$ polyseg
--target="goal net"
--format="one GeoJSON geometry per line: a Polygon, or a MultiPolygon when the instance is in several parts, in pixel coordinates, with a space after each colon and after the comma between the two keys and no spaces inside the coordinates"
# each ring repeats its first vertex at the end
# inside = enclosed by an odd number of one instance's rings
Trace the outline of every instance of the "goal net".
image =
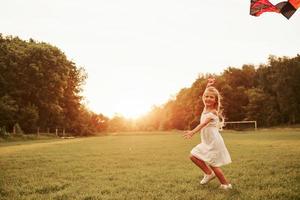
{"type": "Polygon", "coordinates": [[[238,131],[247,130],[255,130],[256,132],[257,128],[257,121],[226,121],[225,120],[223,129],[228,130],[228,129],[231,130],[240,130],[238,131]]]}

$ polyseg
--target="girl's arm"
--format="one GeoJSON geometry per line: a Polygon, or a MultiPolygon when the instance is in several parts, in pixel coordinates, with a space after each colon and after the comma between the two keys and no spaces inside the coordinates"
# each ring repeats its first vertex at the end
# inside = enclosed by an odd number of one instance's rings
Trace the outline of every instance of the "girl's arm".
{"type": "Polygon", "coordinates": [[[212,119],[213,118],[208,118],[202,123],[201,123],[196,127],[192,130],[188,131],[185,131],[183,137],[184,135],[184,138],[188,139],[192,138],[193,135],[198,132],[209,123],[212,119]]]}

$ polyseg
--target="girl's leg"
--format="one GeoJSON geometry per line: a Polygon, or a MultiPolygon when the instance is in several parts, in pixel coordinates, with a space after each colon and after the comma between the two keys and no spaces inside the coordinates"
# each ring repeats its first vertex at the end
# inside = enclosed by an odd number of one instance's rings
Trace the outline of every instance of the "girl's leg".
{"type": "Polygon", "coordinates": [[[217,167],[210,166],[211,170],[212,169],[219,180],[221,184],[223,184],[228,185],[229,183],[226,179],[223,172],[222,172],[221,168],[217,167]]]}
{"type": "Polygon", "coordinates": [[[206,174],[209,175],[212,173],[212,170],[207,166],[205,162],[199,159],[192,155],[190,155],[190,159],[206,174]]]}

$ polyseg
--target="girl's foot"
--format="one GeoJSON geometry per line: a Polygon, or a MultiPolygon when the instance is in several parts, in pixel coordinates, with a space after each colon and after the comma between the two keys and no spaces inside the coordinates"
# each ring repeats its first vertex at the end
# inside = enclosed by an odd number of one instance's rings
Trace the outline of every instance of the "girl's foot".
{"type": "Polygon", "coordinates": [[[220,189],[227,190],[232,189],[232,185],[230,184],[221,184],[220,187],[220,189]]]}
{"type": "Polygon", "coordinates": [[[200,184],[203,184],[201,185],[206,184],[214,178],[216,177],[214,172],[213,172],[210,174],[209,175],[205,174],[203,178],[200,182],[200,184]]]}

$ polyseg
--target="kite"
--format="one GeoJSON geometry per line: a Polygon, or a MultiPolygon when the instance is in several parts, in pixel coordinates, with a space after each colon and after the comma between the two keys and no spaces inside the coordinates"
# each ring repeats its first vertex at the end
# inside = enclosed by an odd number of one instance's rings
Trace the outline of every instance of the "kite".
{"type": "Polygon", "coordinates": [[[250,15],[256,16],[260,16],[262,13],[267,12],[273,12],[280,13],[288,19],[293,15],[300,6],[300,0],[290,0],[281,2],[275,5],[274,5],[270,2],[267,0],[251,0],[250,9],[250,15]]]}
{"type": "Polygon", "coordinates": [[[280,10],[275,6],[267,0],[251,0],[250,11],[250,15],[256,16],[260,16],[262,13],[267,12],[280,12],[280,10]]]}
{"type": "Polygon", "coordinates": [[[285,16],[288,19],[293,15],[300,6],[300,0],[288,0],[290,1],[282,2],[279,3],[275,6],[280,9],[281,14],[285,16]]]}

